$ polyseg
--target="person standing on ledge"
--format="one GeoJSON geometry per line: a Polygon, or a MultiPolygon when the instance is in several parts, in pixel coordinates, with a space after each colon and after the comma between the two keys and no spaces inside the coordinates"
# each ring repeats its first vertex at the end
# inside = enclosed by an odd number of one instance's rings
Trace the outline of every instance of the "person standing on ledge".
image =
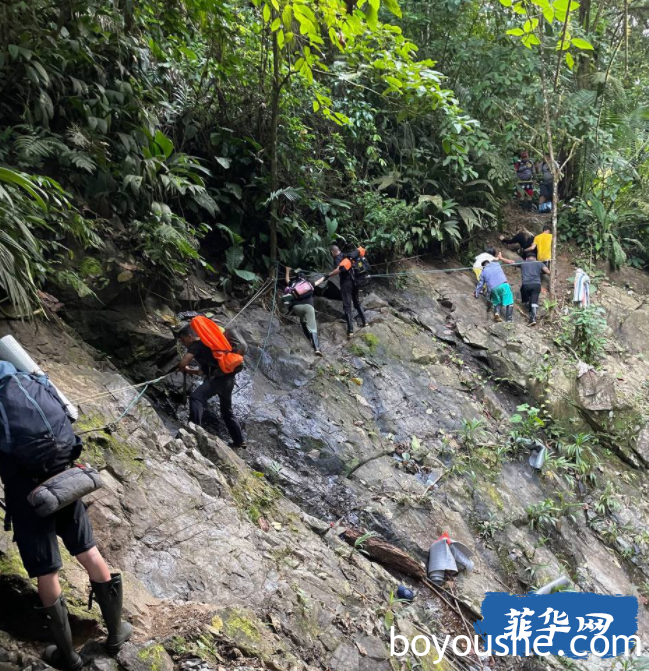
{"type": "Polygon", "coordinates": [[[343,309],[347,326],[347,338],[352,339],[354,331],[354,323],[353,308],[355,308],[361,321],[361,327],[367,326],[367,321],[362,307],[360,301],[359,288],[354,280],[353,267],[352,261],[343,253],[337,245],[331,245],[330,251],[333,258],[335,269],[326,276],[327,279],[337,275],[340,275],[340,286],[342,297],[343,309]]]}

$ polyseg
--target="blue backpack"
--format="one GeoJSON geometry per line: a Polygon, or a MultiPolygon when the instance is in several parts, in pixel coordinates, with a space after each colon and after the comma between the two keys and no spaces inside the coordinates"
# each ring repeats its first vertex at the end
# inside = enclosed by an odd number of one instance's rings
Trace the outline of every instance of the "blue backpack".
{"type": "Polygon", "coordinates": [[[3,459],[7,456],[20,472],[30,477],[40,479],[61,472],[81,454],[81,440],[75,435],[64,405],[46,376],[37,376],[17,371],[13,364],[0,360],[0,452],[3,459]]]}

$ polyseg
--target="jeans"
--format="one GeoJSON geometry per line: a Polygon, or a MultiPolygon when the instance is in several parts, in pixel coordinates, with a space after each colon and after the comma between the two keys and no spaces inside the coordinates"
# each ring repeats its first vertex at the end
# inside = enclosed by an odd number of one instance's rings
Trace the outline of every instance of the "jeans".
{"type": "Polygon", "coordinates": [[[197,425],[201,426],[203,416],[208,400],[217,395],[219,396],[221,416],[230,434],[234,445],[240,445],[244,442],[240,425],[234,416],[232,405],[232,397],[235,381],[235,374],[207,378],[201,385],[194,390],[190,396],[190,421],[197,425]]]}

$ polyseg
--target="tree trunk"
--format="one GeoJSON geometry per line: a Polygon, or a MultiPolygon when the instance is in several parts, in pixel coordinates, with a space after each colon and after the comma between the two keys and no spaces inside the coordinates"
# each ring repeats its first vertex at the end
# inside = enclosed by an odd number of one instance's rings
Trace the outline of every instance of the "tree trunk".
{"type": "MultiPolygon", "coordinates": [[[[280,68],[280,53],[276,31],[272,35],[273,69],[271,104],[271,124],[269,141],[270,145],[270,189],[272,194],[279,190],[278,158],[278,140],[279,108],[281,91],[280,68]]],[[[275,196],[271,201],[269,226],[270,244],[271,273],[276,270],[275,265],[277,258],[277,235],[278,201],[275,196]]]]}

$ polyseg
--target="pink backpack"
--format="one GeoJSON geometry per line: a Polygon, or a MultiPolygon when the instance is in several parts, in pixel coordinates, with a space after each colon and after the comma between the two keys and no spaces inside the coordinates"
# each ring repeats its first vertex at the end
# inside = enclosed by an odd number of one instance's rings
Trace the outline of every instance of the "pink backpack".
{"type": "Polygon", "coordinates": [[[301,279],[294,283],[291,287],[291,293],[295,299],[299,300],[308,298],[312,296],[314,291],[313,285],[305,279],[301,279]]]}

